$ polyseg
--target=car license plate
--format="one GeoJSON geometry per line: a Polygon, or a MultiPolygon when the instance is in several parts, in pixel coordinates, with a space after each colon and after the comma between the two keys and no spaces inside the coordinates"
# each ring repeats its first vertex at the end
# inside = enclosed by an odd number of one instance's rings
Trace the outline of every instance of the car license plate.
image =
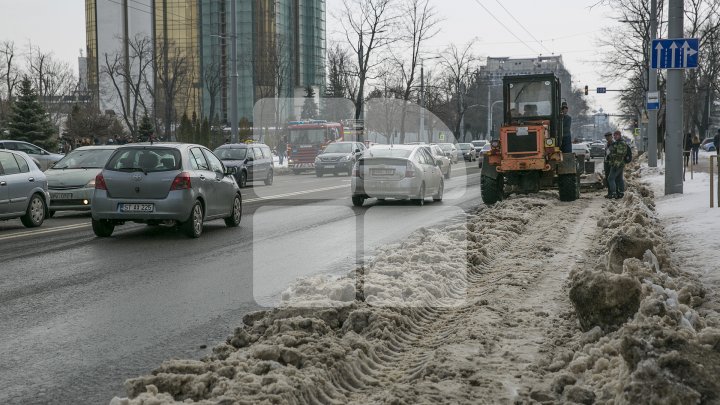
{"type": "Polygon", "coordinates": [[[121,204],[120,208],[121,212],[153,212],[154,210],[154,204],[121,204]]]}
{"type": "Polygon", "coordinates": [[[394,174],[395,170],[393,169],[371,169],[371,174],[374,176],[390,176],[394,174]]]}
{"type": "Polygon", "coordinates": [[[326,165],[323,167],[330,169],[335,168],[335,165],[333,164],[329,164],[331,165],[326,165]]]}
{"type": "Polygon", "coordinates": [[[51,193],[51,199],[60,200],[72,199],[72,194],[70,193],[51,193]]]}

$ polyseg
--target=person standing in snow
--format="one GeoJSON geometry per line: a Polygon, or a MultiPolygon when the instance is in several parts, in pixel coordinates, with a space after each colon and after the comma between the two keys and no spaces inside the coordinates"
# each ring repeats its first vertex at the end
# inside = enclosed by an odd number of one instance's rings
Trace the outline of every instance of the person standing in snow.
{"type": "Polygon", "coordinates": [[[605,178],[604,183],[605,181],[605,186],[608,186],[607,180],[609,176],[610,169],[609,156],[610,152],[610,148],[613,142],[613,136],[612,132],[607,132],[604,136],[606,141],[605,154],[603,165],[603,173],[605,178]]]}
{"type": "Polygon", "coordinates": [[[692,162],[693,166],[698,164],[699,150],[701,142],[699,136],[695,135],[692,140],[692,162]]]}
{"type": "Polygon", "coordinates": [[[692,149],[692,135],[691,133],[687,133],[685,137],[684,144],[684,163],[685,167],[687,167],[689,163],[691,151],[692,149]]]}
{"type": "Polygon", "coordinates": [[[608,194],[605,198],[615,199],[619,199],[623,197],[625,188],[624,173],[625,160],[628,152],[629,147],[622,137],[620,130],[613,133],[613,142],[610,148],[608,159],[610,168],[608,178],[608,194]]]}
{"type": "Polygon", "coordinates": [[[566,103],[562,103],[561,110],[561,114],[562,130],[563,130],[560,149],[562,153],[572,153],[572,142],[571,131],[572,119],[568,112],[568,107],[566,103]]]}
{"type": "Polygon", "coordinates": [[[713,139],[714,141],[714,145],[716,150],[716,154],[720,157],[720,128],[718,128],[717,133],[713,139]]]}

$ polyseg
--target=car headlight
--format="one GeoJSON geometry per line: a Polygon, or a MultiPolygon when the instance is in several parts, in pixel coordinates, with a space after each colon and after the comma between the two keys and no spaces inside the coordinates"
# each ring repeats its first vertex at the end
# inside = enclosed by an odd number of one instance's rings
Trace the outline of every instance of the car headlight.
{"type": "Polygon", "coordinates": [[[85,186],[85,188],[95,188],[95,178],[94,178],[88,182],[85,186]]]}
{"type": "Polygon", "coordinates": [[[548,147],[553,147],[555,144],[555,140],[551,138],[549,138],[545,140],[545,146],[548,147]]]}
{"type": "Polygon", "coordinates": [[[346,161],[350,161],[352,160],[352,156],[350,155],[346,156],[345,156],[344,160],[346,161]]]}

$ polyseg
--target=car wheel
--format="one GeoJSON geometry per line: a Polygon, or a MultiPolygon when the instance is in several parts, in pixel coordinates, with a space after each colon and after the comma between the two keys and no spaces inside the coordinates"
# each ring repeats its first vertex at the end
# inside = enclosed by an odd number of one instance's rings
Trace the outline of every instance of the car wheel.
{"type": "Polygon", "coordinates": [[[265,185],[269,186],[273,184],[274,178],[274,174],[272,170],[270,170],[264,182],[265,184],[265,185]]]}
{"type": "Polygon", "coordinates": [[[203,209],[201,203],[198,201],[196,201],[191,210],[190,216],[186,222],[182,223],[181,227],[183,232],[189,237],[194,238],[198,238],[202,234],[203,228],[203,209]]]}
{"type": "Polygon", "coordinates": [[[444,179],[450,179],[451,176],[452,164],[449,164],[448,167],[447,171],[444,177],[446,178],[444,179]]]}
{"type": "Polygon", "coordinates": [[[96,236],[101,237],[110,237],[114,230],[115,224],[108,220],[98,220],[92,219],[92,229],[96,236]]]}
{"type": "Polygon", "coordinates": [[[347,171],[347,175],[350,176],[352,176],[353,168],[353,166],[350,166],[347,171]]]}
{"type": "Polygon", "coordinates": [[[232,211],[230,216],[224,219],[225,223],[228,227],[238,227],[240,224],[242,216],[242,202],[241,197],[239,194],[234,197],[232,211]]]}
{"type": "Polygon", "coordinates": [[[242,172],[241,170],[240,176],[238,181],[238,185],[241,189],[242,188],[246,187],[247,183],[247,172],[243,170],[242,172]]]}
{"type": "Polygon", "coordinates": [[[440,183],[437,192],[434,196],[433,194],[433,201],[438,202],[442,201],[444,192],[444,182],[441,178],[440,183]]]}
{"type": "Polygon", "coordinates": [[[21,221],[25,227],[31,228],[38,227],[42,224],[45,218],[46,208],[45,202],[38,194],[34,194],[31,198],[27,209],[26,214],[21,217],[21,221]]]}
{"type": "Polygon", "coordinates": [[[355,207],[361,207],[364,203],[365,198],[361,196],[352,196],[352,202],[355,207]]]}
{"type": "Polygon", "coordinates": [[[413,200],[414,203],[419,206],[423,206],[425,201],[425,194],[426,188],[425,190],[425,186],[424,182],[421,186],[418,198],[413,200]]]}

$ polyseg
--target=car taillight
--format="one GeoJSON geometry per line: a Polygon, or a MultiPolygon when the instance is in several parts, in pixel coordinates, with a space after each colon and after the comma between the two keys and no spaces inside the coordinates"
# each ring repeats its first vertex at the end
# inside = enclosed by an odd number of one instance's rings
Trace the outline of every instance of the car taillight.
{"type": "Polygon", "coordinates": [[[415,177],[415,168],[411,162],[407,162],[406,167],[405,177],[407,178],[411,178],[415,177]]]}
{"type": "Polygon", "coordinates": [[[101,173],[96,176],[95,181],[95,189],[100,190],[107,190],[106,181],[105,183],[104,177],[101,173]]]}
{"type": "Polygon", "coordinates": [[[178,174],[173,181],[171,188],[171,191],[176,190],[191,189],[191,181],[190,174],[186,172],[181,172],[183,173],[178,174]]]}

